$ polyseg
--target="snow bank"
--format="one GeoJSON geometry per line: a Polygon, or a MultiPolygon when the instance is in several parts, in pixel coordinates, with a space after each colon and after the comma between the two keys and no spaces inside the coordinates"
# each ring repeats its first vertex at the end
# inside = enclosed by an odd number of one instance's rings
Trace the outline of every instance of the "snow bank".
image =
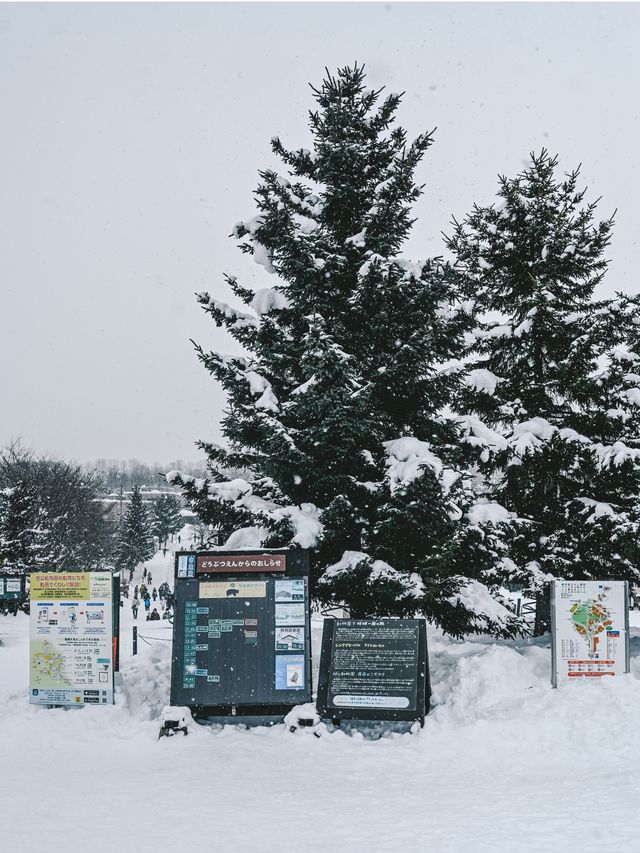
{"type": "MultiPolygon", "coordinates": [[[[116,691],[116,704],[122,704],[134,718],[141,720],[156,720],[160,718],[163,708],[169,704],[171,660],[171,644],[167,642],[154,642],[149,646],[140,638],[139,643],[140,652],[137,656],[124,659],[121,670],[122,684],[116,691]]],[[[146,623],[140,623],[139,636],[144,635],[146,623]]]]}

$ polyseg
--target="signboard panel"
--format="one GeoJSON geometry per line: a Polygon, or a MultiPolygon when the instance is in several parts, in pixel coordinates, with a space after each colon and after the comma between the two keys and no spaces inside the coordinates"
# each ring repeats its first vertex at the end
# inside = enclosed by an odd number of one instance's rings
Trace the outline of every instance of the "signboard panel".
{"type": "Polygon", "coordinates": [[[552,651],[552,680],[553,686],[578,680],[610,678],[629,672],[628,584],[623,581],[570,581],[556,580],[551,585],[552,651]]]}
{"type": "Polygon", "coordinates": [[[84,573],[32,573],[31,578],[30,636],[30,704],[59,705],[113,704],[113,652],[112,575],[107,572],[88,572],[84,573]]]}
{"type": "Polygon", "coordinates": [[[318,691],[318,712],[322,716],[338,719],[363,719],[404,721],[423,720],[428,707],[429,682],[426,637],[426,622],[422,619],[333,620],[327,619],[324,624],[318,691]]]}
{"type": "Polygon", "coordinates": [[[25,596],[25,575],[4,575],[0,577],[0,601],[11,601],[21,599],[25,596]]]}
{"type": "MultiPolygon", "coordinates": [[[[250,574],[240,565],[234,573],[221,574],[217,562],[208,576],[200,571],[200,554],[196,578],[180,577],[178,564],[175,589],[174,634],[171,693],[171,705],[184,705],[201,710],[201,716],[228,715],[233,707],[238,714],[280,714],[297,704],[311,701],[310,610],[308,588],[308,555],[297,553],[295,559],[287,560],[283,554],[273,555],[283,561],[276,578],[270,565],[250,574]],[[289,569],[300,572],[300,576],[281,576],[289,569]],[[281,622],[283,609],[287,609],[285,621],[281,622]]],[[[247,554],[214,556],[242,563],[247,554]]]]}

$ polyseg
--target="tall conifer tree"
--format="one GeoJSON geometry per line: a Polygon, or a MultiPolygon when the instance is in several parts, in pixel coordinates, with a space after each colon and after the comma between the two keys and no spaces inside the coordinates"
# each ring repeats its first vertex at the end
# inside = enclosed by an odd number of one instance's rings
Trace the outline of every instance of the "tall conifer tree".
{"type": "Polygon", "coordinates": [[[117,560],[118,568],[128,570],[134,569],[138,564],[151,558],[155,552],[155,547],[153,542],[151,517],[143,502],[139,486],[135,485],[132,490],[129,502],[118,533],[117,560]]]}
{"type": "Polygon", "coordinates": [[[469,440],[482,446],[482,466],[494,498],[518,516],[521,529],[510,545],[510,557],[526,568],[530,585],[537,586],[547,577],[637,579],[637,511],[639,446],[637,429],[640,399],[639,356],[627,345],[633,325],[633,309],[621,300],[596,300],[593,295],[607,268],[606,253],[613,220],[595,221],[596,203],[585,203],[585,190],[578,188],[578,170],[558,176],[557,159],[544,150],[515,179],[500,178],[497,204],[476,208],[460,223],[456,222],[448,244],[482,315],[468,354],[467,386],[459,405],[469,440]]]}
{"type": "Polygon", "coordinates": [[[513,631],[514,619],[495,594],[505,566],[501,527],[511,519],[506,511],[477,510],[472,479],[457,468],[457,425],[441,415],[459,379],[447,366],[460,352],[469,314],[455,303],[456,274],[439,259],[414,264],[398,254],[413,224],[410,208],[422,192],[413,175],[432,139],[428,132],[411,142],[394,120],[401,98],[366,88],[363,68],[356,66],[328,76],[313,93],[318,108],[309,115],[313,149],[288,150],[276,137],[271,146],[289,170],[287,176],[264,170],[256,193],[257,215],[234,228],[239,247],[278,279],[275,287],[253,292],[228,276],[230,290],[252,310],[240,311],[203,292],[198,298],[205,311],[246,349],[246,357],[229,357],[197,349],[201,361],[228,393],[228,404],[222,424],[230,449],[201,443],[209,458],[211,479],[198,481],[170,471],[169,482],[180,483],[199,518],[229,531],[244,527],[264,528],[263,544],[314,547],[314,592],[326,600],[346,603],[354,613],[373,615],[425,612],[454,634],[472,630],[513,631]],[[224,479],[225,468],[250,471],[246,478],[224,479]]]}

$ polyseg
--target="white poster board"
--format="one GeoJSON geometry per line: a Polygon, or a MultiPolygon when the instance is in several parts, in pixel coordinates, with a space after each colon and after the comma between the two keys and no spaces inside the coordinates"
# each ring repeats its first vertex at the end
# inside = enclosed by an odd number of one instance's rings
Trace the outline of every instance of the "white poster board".
{"type": "Polygon", "coordinates": [[[112,574],[105,572],[75,573],[35,573],[31,575],[30,628],[30,704],[58,705],[113,704],[113,672],[112,574]]]}
{"type": "Polygon", "coordinates": [[[551,585],[552,669],[552,682],[554,687],[575,681],[615,677],[629,672],[628,585],[625,581],[572,581],[554,580],[551,585]]]}

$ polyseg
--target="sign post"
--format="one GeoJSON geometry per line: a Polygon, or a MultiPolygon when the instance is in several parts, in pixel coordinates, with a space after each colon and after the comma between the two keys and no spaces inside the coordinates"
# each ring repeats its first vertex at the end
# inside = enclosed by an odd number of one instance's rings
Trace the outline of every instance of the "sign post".
{"type": "Polygon", "coordinates": [[[108,572],[75,572],[71,573],[31,573],[30,638],[30,703],[52,706],[81,706],[87,704],[112,704],[114,697],[113,683],[114,663],[112,596],[112,575],[108,572]]]}
{"type": "Polygon", "coordinates": [[[618,676],[630,672],[629,641],[628,584],[624,581],[573,581],[555,580],[551,584],[552,685],[556,687],[577,680],[618,676]]]}
{"type": "Polygon", "coordinates": [[[350,619],[338,620],[326,619],[324,625],[318,688],[317,708],[319,715],[338,723],[343,720],[364,720],[423,723],[429,707],[430,687],[427,652],[426,623],[424,619],[350,619]]]}
{"type": "Polygon", "coordinates": [[[204,722],[242,722],[261,725],[278,722],[296,705],[311,701],[311,659],[310,606],[308,585],[309,557],[307,550],[281,550],[275,551],[223,551],[176,554],[176,572],[171,689],[171,705],[191,707],[193,717],[204,722]]]}

